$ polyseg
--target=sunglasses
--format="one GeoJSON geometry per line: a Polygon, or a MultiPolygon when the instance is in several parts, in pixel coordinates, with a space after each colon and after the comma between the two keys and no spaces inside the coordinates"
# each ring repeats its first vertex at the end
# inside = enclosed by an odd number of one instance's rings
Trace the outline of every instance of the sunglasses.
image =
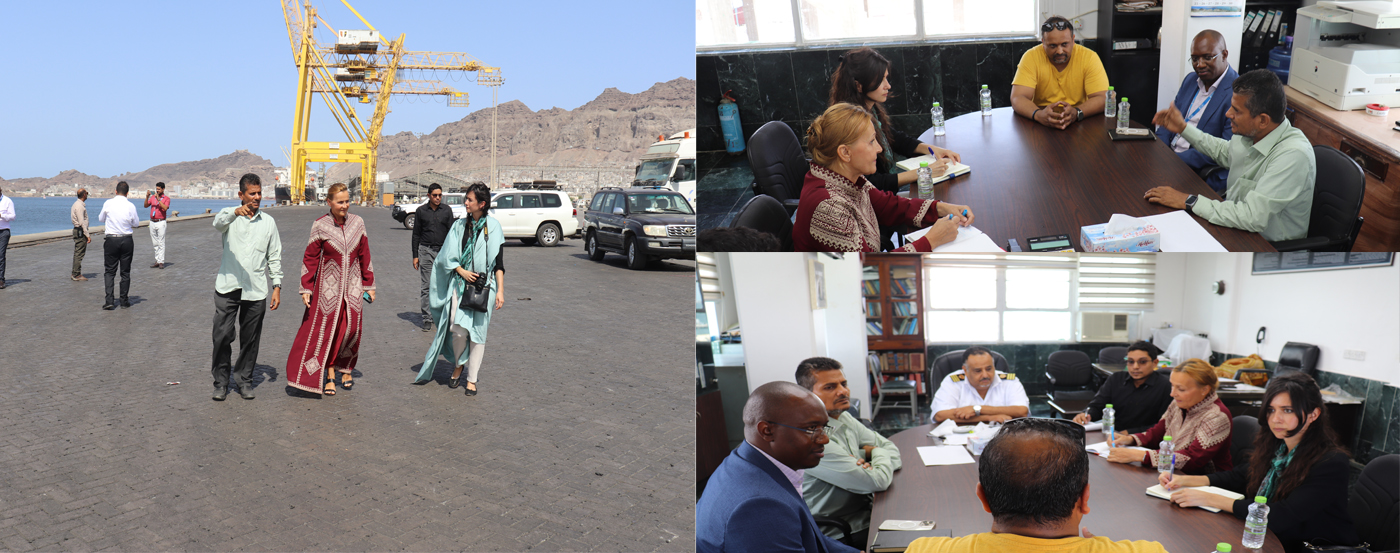
{"type": "Polygon", "coordinates": [[[1073,28],[1070,22],[1066,21],[1055,21],[1046,23],[1041,26],[1041,32],[1049,32],[1053,30],[1064,30],[1073,28]]]}
{"type": "Polygon", "coordinates": [[[1015,427],[1024,426],[1073,437],[1086,445],[1086,432],[1084,427],[1070,419],[1060,419],[1025,417],[1011,420],[1003,424],[1003,431],[1009,427],[1015,427]]]}

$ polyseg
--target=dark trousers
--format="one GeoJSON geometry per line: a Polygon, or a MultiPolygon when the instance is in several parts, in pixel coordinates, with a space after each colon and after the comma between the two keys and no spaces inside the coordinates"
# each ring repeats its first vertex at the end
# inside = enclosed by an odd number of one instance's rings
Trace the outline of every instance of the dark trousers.
{"type": "Polygon", "coordinates": [[[114,305],[114,282],[119,266],[121,275],[120,284],[120,300],[127,303],[130,284],[130,271],[134,250],[134,238],[130,235],[113,236],[109,235],[104,238],[104,252],[105,270],[104,281],[106,294],[105,299],[107,305],[114,305]]]}
{"type": "Polygon", "coordinates": [[[227,390],[230,384],[242,390],[250,389],[252,376],[258,355],[260,338],[267,300],[241,301],[241,289],[225,294],[216,293],[213,323],[213,350],[212,373],[216,390],[227,390]],[[231,366],[231,345],[235,336],[235,321],[240,345],[239,354],[236,366],[231,366]]]}
{"type": "Polygon", "coordinates": [[[428,311],[429,307],[429,285],[435,259],[439,252],[439,248],[420,244],[418,251],[420,278],[421,282],[420,289],[420,307],[421,315],[426,319],[429,315],[428,311]]]}
{"type": "Polygon", "coordinates": [[[72,276],[75,277],[81,276],[81,263],[87,248],[87,237],[83,229],[75,227],[73,233],[75,244],[75,248],[73,257],[72,276]]]}
{"type": "Polygon", "coordinates": [[[11,230],[7,228],[5,229],[0,229],[0,281],[4,281],[6,262],[7,247],[11,236],[11,230]]]}

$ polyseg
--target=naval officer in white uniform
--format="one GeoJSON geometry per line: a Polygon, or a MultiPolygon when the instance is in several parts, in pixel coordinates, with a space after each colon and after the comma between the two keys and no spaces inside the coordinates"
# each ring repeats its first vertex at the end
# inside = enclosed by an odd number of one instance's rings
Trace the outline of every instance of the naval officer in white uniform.
{"type": "Polygon", "coordinates": [[[963,369],[952,373],[945,377],[933,400],[932,423],[938,424],[949,418],[960,424],[970,424],[980,422],[1005,422],[1014,418],[1025,417],[1029,414],[1029,401],[1021,382],[1013,375],[994,370],[994,359],[989,350],[978,345],[964,350],[963,369]]]}

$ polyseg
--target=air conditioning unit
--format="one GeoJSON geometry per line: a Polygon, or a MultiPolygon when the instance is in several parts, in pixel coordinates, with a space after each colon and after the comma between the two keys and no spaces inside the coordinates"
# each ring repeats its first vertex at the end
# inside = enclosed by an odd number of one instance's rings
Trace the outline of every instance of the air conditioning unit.
{"type": "Polygon", "coordinates": [[[1079,342],[1128,342],[1130,334],[1130,313],[1092,312],[1080,312],[1079,342]]]}

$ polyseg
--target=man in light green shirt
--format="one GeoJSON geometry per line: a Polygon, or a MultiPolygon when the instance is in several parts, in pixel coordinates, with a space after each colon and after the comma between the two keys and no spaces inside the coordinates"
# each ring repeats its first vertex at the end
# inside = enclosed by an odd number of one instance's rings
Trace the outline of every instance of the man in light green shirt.
{"type": "Polygon", "coordinates": [[[219,402],[225,399],[230,385],[236,386],[244,400],[254,399],[251,378],[257,358],[265,307],[275,310],[279,306],[281,281],[281,246],[279,232],[272,217],[260,211],[261,190],[260,177],[248,172],[239,181],[239,198],[243,205],[223,209],[214,218],[213,225],[222,235],[222,252],[221,265],[216,280],[215,314],[213,328],[214,353],[212,370],[215,388],[212,399],[219,402]],[[239,335],[240,349],[236,368],[230,365],[232,343],[236,328],[239,335]],[[269,277],[272,281],[271,302],[267,306],[269,277]]]}
{"type": "Polygon", "coordinates": [[[1245,73],[1234,81],[1231,106],[1225,115],[1231,119],[1234,137],[1228,141],[1207,134],[1188,124],[1174,105],[1155,114],[1153,122],[1179,134],[1194,147],[1229,170],[1224,201],[1189,196],[1169,186],[1156,187],[1146,192],[1144,199],[1169,207],[1186,209],[1215,224],[1259,233],[1267,240],[1273,242],[1307,237],[1316,175],[1315,155],[1308,138],[1284,118],[1286,103],[1282,84],[1273,73],[1262,69],[1245,73]]]}
{"type": "MultiPolygon", "coordinates": [[[[796,373],[797,383],[817,394],[824,402],[829,418],[826,434],[828,439],[820,465],[805,470],[803,478],[803,496],[813,515],[838,518],[850,523],[852,534],[848,541],[862,548],[867,541],[873,493],[886,490],[891,483],[893,471],[901,468],[900,452],[892,442],[866,427],[848,412],[850,391],[840,363],[831,358],[813,357],[800,363],[796,373]]],[[[840,537],[841,533],[835,529],[823,528],[830,537],[840,537]]]]}

